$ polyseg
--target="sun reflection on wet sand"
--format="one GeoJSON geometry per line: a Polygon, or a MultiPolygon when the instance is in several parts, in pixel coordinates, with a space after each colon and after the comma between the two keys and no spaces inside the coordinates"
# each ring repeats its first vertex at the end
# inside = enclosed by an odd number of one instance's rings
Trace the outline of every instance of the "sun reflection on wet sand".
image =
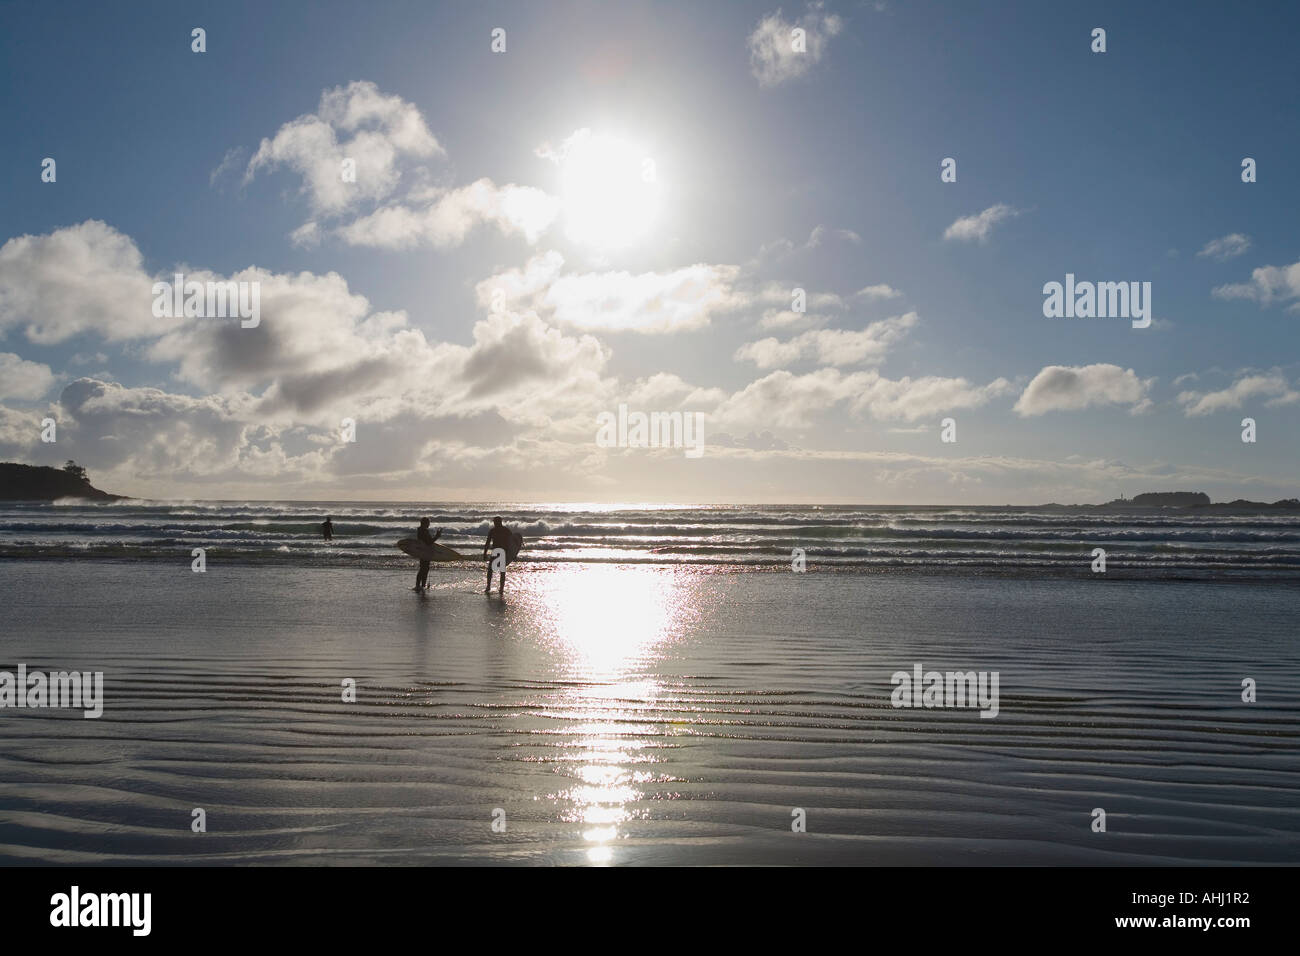
{"type": "Polygon", "coordinates": [[[690,602],[691,589],[673,574],[659,569],[604,566],[580,566],[557,573],[546,582],[536,599],[553,650],[562,660],[562,672],[575,686],[565,689],[555,703],[556,711],[572,714],[574,723],[562,732],[573,737],[563,768],[576,782],[557,796],[563,806],[562,819],[581,824],[587,862],[600,865],[615,862],[615,842],[626,833],[626,825],[638,816],[634,806],[644,793],[637,783],[650,777],[636,766],[655,762],[656,739],[664,728],[640,722],[640,714],[651,711],[662,684],[653,676],[654,667],[697,615],[690,602]]]}

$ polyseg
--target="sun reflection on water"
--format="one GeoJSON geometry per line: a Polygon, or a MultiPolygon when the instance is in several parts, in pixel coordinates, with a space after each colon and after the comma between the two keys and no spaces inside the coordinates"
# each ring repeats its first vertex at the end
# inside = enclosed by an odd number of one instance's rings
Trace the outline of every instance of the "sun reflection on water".
{"type": "Polygon", "coordinates": [[[615,862],[615,847],[627,824],[638,815],[633,808],[643,793],[637,782],[651,779],[649,774],[635,767],[653,762],[660,727],[643,722],[642,715],[651,710],[662,686],[652,673],[671,643],[682,635],[698,611],[691,604],[691,588],[664,569],[581,565],[554,574],[540,586],[538,611],[544,618],[553,650],[562,660],[562,669],[573,686],[564,688],[554,702],[555,712],[570,714],[574,722],[564,730],[573,737],[562,770],[576,779],[559,797],[568,807],[562,817],[581,825],[587,862],[600,865],[615,862]]]}

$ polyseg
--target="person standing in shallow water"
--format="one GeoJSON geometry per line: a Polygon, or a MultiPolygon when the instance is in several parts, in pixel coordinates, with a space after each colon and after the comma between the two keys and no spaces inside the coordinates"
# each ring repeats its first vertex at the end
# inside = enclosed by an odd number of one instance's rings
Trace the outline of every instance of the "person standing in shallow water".
{"type": "MultiPolygon", "coordinates": [[[[487,560],[487,574],[485,594],[490,594],[494,559],[496,550],[500,549],[508,553],[513,545],[511,533],[503,524],[501,516],[494,516],[493,525],[489,530],[483,551],[484,556],[487,560]]],[[[500,572],[499,593],[503,595],[505,582],[504,561],[503,556],[503,564],[500,572]]]]}
{"type": "MultiPolygon", "coordinates": [[[[431,535],[429,531],[429,518],[423,517],[420,522],[416,537],[423,544],[432,546],[441,535],[441,529],[431,535]]],[[[415,586],[413,590],[419,591],[427,588],[427,578],[431,562],[423,559],[420,563],[415,586]]]]}
{"type": "Polygon", "coordinates": [[[332,518],[327,516],[327,517],[321,526],[321,529],[324,541],[328,542],[332,540],[333,532],[332,518]]]}

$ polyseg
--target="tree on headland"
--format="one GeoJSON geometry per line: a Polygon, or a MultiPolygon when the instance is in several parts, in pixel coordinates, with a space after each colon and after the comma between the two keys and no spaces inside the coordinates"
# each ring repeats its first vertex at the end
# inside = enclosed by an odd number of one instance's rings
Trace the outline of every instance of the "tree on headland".
{"type": "Polygon", "coordinates": [[[85,468],[76,464],[74,460],[68,459],[61,470],[79,481],[88,481],[88,476],[85,468]]]}

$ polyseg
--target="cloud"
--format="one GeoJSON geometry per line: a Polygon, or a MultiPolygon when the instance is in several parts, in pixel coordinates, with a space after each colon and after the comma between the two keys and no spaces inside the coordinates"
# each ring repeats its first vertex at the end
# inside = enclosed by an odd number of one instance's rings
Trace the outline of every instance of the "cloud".
{"type": "Polygon", "coordinates": [[[382,94],[372,81],[355,81],[346,86],[323,91],[316,114],[306,114],[282,126],[273,137],[264,139],[248,163],[244,178],[246,184],[259,172],[285,166],[302,176],[302,190],[317,214],[338,214],[361,201],[383,199],[394,190],[402,176],[398,165],[403,159],[439,156],[444,150],[427,127],[417,107],[398,96],[382,94]],[[345,158],[355,162],[355,182],[344,181],[342,171],[345,158]]]}
{"type": "Polygon", "coordinates": [[[808,427],[816,416],[826,412],[855,394],[857,387],[865,381],[865,373],[846,375],[837,369],[827,368],[800,375],[781,369],[749,384],[722,403],[711,418],[723,428],[735,431],[762,428],[786,428],[799,429],[808,427]]]}
{"type": "Polygon", "coordinates": [[[980,406],[1011,389],[1010,383],[1000,378],[983,386],[973,386],[963,378],[928,377],[889,379],[872,370],[846,374],[835,368],[824,368],[801,375],[779,370],[749,384],[722,403],[711,417],[721,427],[736,431],[748,428],[806,428],[820,415],[825,414],[842,403],[853,413],[878,419],[911,421],[945,412],[980,406]]]}
{"type": "Polygon", "coordinates": [[[209,185],[214,187],[219,180],[243,165],[246,152],[245,148],[237,146],[229,149],[218,166],[211,171],[209,178],[209,185]]]}
{"type": "Polygon", "coordinates": [[[800,327],[818,326],[823,324],[831,318],[825,314],[809,312],[795,312],[791,310],[785,310],[767,309],[763,314],[758,324],[761,329],[792,329],[800,327]]]}
{"type": "Polygon", "coordinates": [[[179,378],[217,390],[198,397],[86,378],[71,383],[61,395],[60,441],[87,464],[113,469],[134,480],[322,482],[341,475],[370,475],[387,480],[415,468],[441,467],[454,459],[468,488],[492,455],[492,441],[551,441],[575,420],[589,426],[596,409],[608,405],[618,383],[603,376],[610,352],[591,336],[568,336],[531,314],[496,313],[474,323],[472,344],[430,343],[398,313],[370,313],[365,298],[351,294],[339,276],[277,276],[260,269],[269,294],[261,325],[254,329],[197,322],[164,337],[148,357],[180,362],[179,378]],[[359,435],[356,445],[337,440],[342,417],[355,419],[359,435]]]}
{"type": "MultiPolygon", "coordinates": [[[[435,187],[427,183],[427,171],[413,162],[446,155],[415,106],[399,97],[382,94],[373,82],[359,81],[323,92],[318,110],[287,123],[271,138],[264,139],[247,166],[244,181],[249,183],[259,171],[285,166],[302,176],[301,192],[307,196],[314,216],[289,235],[293,245],[314,248],[327,235],[340,237],[347,245],[397,250],[428,246],[446,248],[459,245],[478,224],[491,224],[507,235],[521,235],[532,245],[553,222],[559,213],[559,200],[532,186],[498,185],[486,177],[456,188],[435,187]],[[373,205],[389,199],[407,172],[414,172],[417,184],[401,199],[373,209],[373,205]],[[372,209],[333,229],[325,225],[367,204],[372,209]],[[354,182],[343,179],[343,161],[354,164],[354,182]]],[[[230,151],[213,175],[213,181],[235,161],[236,151],[230,151]]]]}
{"type": "Polygon", "coordinates": [[[1209,257],[1223,261],[1242,255],[1251,248],[1251,241],[1248,236],[1238,233],[1233,233],[1208,242],[1197,254],[1198,257],[1209,257]]]}
{"type": "Polygon", "coordinates": [[[492,395],[507,390],[533,389],[542,382],[549,392],[559,388],[575,391],[584,386],[591,387],[598,383],[600,372],[611,353],[592,336],[571,337],[548,325],[532,313],[521,315],[500,313],[491,315],[475,324],[474,345],[465,358],[460,376],[470,383],[472,396],[492,395]]]}
{"type": "Polygon", "coordinates": [[[26,409],[15,409],[0,403],[0,458],[11,460],[19,458],[30,458],[31,454],[39,448],[49,449],[50,446],[40,441],[41,426],[40,421],[43,416],[26,409]]]}
{"type": "Polygon", "coordinates": [[[1276,302],[1300,297],[1300,261],[1285,267],[1267,266],[1254,269],[1249,282],[1219,286],[1212,291],[1212,295],[1221,299],[1245,299],[1258,302],[1262,306],[1268,306],[1276,302]]]}
{"type": "Polygon", "coordinates": [[[1293,389],[1286,377],[1278,369],[1266,374],[1245,375],[1223,390],[1205,392],[1185,391],[1177,395],[1187,417],[1198,417],[1226,409],[1239,409],[1248,401],[1254,399],[1266,399],[1263,404],[1267,407],[1293,404],[1300,400],[1300,393],[1293,389]]]}
{"type": "Polygon", "coordinates": [[[902,293],[886,284],[879,284],[865,287],[854,293],[854,297],[869,300],[886,300],[900,297],[902,293]]]}
{"type": "Polygon", "coordinates": [[[659,372],[637,381],[624,393],[626,402],[634,409],[657,409],[714,407],[728,396],[723,390],[716,388],[704,388],[692,385],[672,373],[659,372]]]}
{"type": "Polygon", "coordinates": [[[860,244],[863,239],[855,232],[848,229],[829,229],[822,225],[817,225],[812,231],[806,244],[806,248],[811,249],[818,248],[825,240],[828,235],[855,244],[860,244]]]}
{"type": "Polygon", "coordinates": [[[1019,214],[1017,210],[1006,204],[1001,203],[990,207],[977,214],[957,219],[945,231],[943,237],[946,240],[986,242],[994,226],[1003,221],[1019,214]]]}
{"type": "Polygon", "coordinates": [[[35,400],[44,396],[54,384],[54,376],[49,366],[23,359],[14,353],[2,352],[0,356],[0,398],[35,400]]]}
{"type": "Polygon", "coordinates": [[[290,240],[293,245],[306,248],[314,247],[321,242],[322,232],[319,222],[309,221],[291,232],[290,240]]]}
{"type": "Polygon", "coordinates": [[[761,432],[752,431],[744,437],[737,437],[725,432],[710,433],[708,437],[708,443],[710,447],[740,448],[755,451],[772,451],[783,452],[792,450],[792,446],[784,440],[774,435],[771,431],[766,430],[761,432]]]}
{"type": "MultiPolygon", "coordinates": [[[[429,342],[398,313],[376,313],[337,276],[278,276],[259,269],[268,296],[261,324],[252,330],[197,320],[163,337],[147,357],[180,362],[178,378],[216,390],[197,397],[85,377],[70,384],[60,396],[60,444],[85,464],[112,471],[118,484],[206,482],[263,487],[266,480],[316,485],[346,475],[392,481],[414,469],[454,471],[469,489],[494,454],[493,442],[551,442],[547,457],[568,461],[554,439],[580,420],[585,438],[596,409],[608,406],[618,384],[602,374],[610,352],[591,336],[568,336],[531,314],[495,314],[475,323],[470,346],[429,342]],[[357,421],[358,443],[340,443],[337,430],[343,416],[357,421]]],[[[30,454],[35,427],[30,415],[0,406],[0,446],[30,454]]],[[[570,459],[589,449],[569,449],[570,459]]]]}
{"type": "Polygon", "coordinates": [[[0,334],[20,326],[29,341],[44,345],[57,344],[82,333],[93,332],[109,342],[158,335],[175,321],[152,316],[152,278],[144,271],[142,255],[133,240],[102,221],[90,220],[40,236],[25,235],[10,239],[0,247],[0,334]]]}
{"type": "Polygon", "coordinates": [[[597,391],[609,353],[592,336],[567,336],[532,313],[498,312],[474,323],[471,346],[428,341],[420,330],[409,327],[405,312],[373,312],[366,297],[353,293],[339,274],[278,274],[254,267],[230,277],[235,281],[258,282],[261,289],[261,323],[247,330],[236,323],[191,321],[159,338],[144,354],[152,361],[175,364],[178,380],[224,394],[247,393],[255,397],[259,421],[302,422],[335,428],[341,416],[385,421],[414,408],[418,416],[465,416],[493,411],[512,421],[534,421],[587,402],[583,391],[597,391]],[[545,394],[536,394],[538,381],[546,381],[545,394]]]}
{"type": "Polygon", "coordinates": [[[856,245],[862,244],[862,237],[851,229],[833,228],[818,224],[812,230],[807,239],[802,244],[783,237],[766,242],[760,247],[749,268],[756,270],[797,254],[805,254],[822,247],[830,238],[856,245]]]}
{"type": "Polygon", "coordinates": [[[829,40],[841,31],[844,22],[838,15],[825,13],[823,3],[815,2],[808,6],[803,16],[796,21],[786,21],[779,10],[762,18],[748,40],[752,72],[761,87],[772,87],[804,75],[824,57],[829,40]],[[803,30],[803,51],[796,50],[794,29],[803,30]]]}
{"type": "Polygon", "coordinates": [[[559,201],[540,189],[514,185],[498,186],[484,177],[469,185],[443,192],[431,203],[421,208],[398,204],[381,208],[340,228],[337,234],[349,245],[396,249],[427,245],[442,248],[459,245],[476,225],[483,223],[495,224],[505,235],[522,234],[529,244],[534,244],[559,214],[559,201]]]}
{"type": "Polygon", "coordinates": [[[566,275],[557,278],[543,297],[543,305],[550,309],[555,320],[581,328],[649,332],[670,332],[699,328],[708,324],[713,314],[734,307],[743,301],[734,288],[738,272],[736,267],[700,263],[670,271],[642,273],[612,272],[566,275]]]}
{"type": "Polygon", "coordinates": [[[144,353],[153,362],[175,363],[179,380],[208,389],[225,390],[260,387],[285,376],[292,378],[341,369],[375,355],[395,326],[405,323],[404,314],[373,319],[365,329],[373,334],[366,339],[357,334],[367,319],[369,305],[365,297],[351,293],[344,278],[334,273],[321,276],[306,272],[283,276],[255,266],[227,277],[193,269],[187,276],[201,282],[226,280],[259,284],[261,321],[257,328],[242,328],[239,322],[188,320],[160,337],[144,353]]]}
{"type": "Polygon", "coordinates": [[[1042,369],[1027,386],[1014,407],[1016,412],[1025,417],[1040,415],[1051,411],[1078,410],[1097,405],[1129,405],[1132,412],[1145,411],[1151,404],[1147,396],[1154,379],[1140,380],[1131,368],[1126,370],[1111,364],[1094,364],[1080,367],[1048,366],[1042,369]]]}
{"type": "Polygon", "coordinates": [[[853,411],[867,414],[878,420],[899,420],[912,421],[958,410],[983,406],[993,399],[1009,392],[1013,386],[1005,379],[999,378],[983,386],[972,385],[966,379],[929,376],[892,380],[868,371],[866,384],[849,405],[853,411]]]}
{"type": "MultiPolygon", "coordinates": [[[[428,341],[420,330],[410,327],[405,312],[377,312],[336,273],[279,274],[255,266],[227,275],[183,266],[189,282],[248,282],[259,288],[260,324],[244,329],[239,322],[205,318],[155,318],[152,314],[152,277],[144,271],[135,242],[101,222],[91,221],[44,236],[15,237],[0,248],[0,332],[19,326],[31,341],[47,346],[92,331],[107,340],[141,340],[131,357],[169,366],[177,382],[226,397],[243,396],[243,408],[254,409],[261,424],[291,422],[337,429],[339,417],[365,410],[373,421],[416,409],[419,416],[466,416],[493,412],[512,422],[532,422],[586,408],[612,386],[601,374],[610,353],[591,336],[569,336],[529,311],[501,309],[473,324],[471,345],[428,341]],[[548,383],[542,395],[535,394],[538,380],[548,383]]],[[[6,396],[37,400],[54,384],[49,367],[5,352],[0,364],[6,396]]],[[[558,269],[562,259],[539,257],[540,269],[558,269]]],[[[108,361],[76,353],[73,364],[108,361]]]]}
{"type": "Polygon", "coordinates": [[[478,301],[489,307],[519,310],[535,310],[555,322],[582,329],[666,333],[700,328],[710,323],[712,315],[748,304],[749,297],[737,289],[740,267],[699,263],[667,272],[632,273],[621,271],[561,275],[564,258],[552,251],[532,258],[523,269],[512,269],[477,284],[478,301]]]}
{"type": "Polygon", "coordinates": [[[848,309],[854,299],[870,300],[887,298],[879,291],[887,287],[874,287],[867,295],[841,296],[835,293],[805,290],[805,306],[815,310],[796,312],[792,309],[792,294],[794,286],[775,283],[768,283],[755,290],[751,289],[742,295],[742,307],[762,307],[762,314],[757,324],[758,328],[789,330],[822,326],[831,320],[833,312],[841,313],[848,309]]]}
{"type": "Polygon", "coordinates": [[[167,393],[156,388],[129,388],[118,384],[83,378],[66,385],[58,401],[62,407],[60,443],[70,440],[77,443],[78,457],[85,463],[109,468],[128,462],[134,473],[145,475],[183,476],[224,471],[235,465],[249,425],[241,419],[252,403],[247,396],[207,396],[198,398],[167,393]],[[82,449],[95,449],[91,455],[82,454],[82,449]]]}
{"type": "Polygon", "coordinates": [[[823,365],[842,366],[872,363],[882,361],[890,347],[903,338],[918,322],[917,313],[910,313],[875,322],[861,330],[822,329],[809,331],[783,342],[771,337],[742,345],[734,355],[734,359],[753,361],[759,368],[774,368],[807,359],[823,365]]]}

